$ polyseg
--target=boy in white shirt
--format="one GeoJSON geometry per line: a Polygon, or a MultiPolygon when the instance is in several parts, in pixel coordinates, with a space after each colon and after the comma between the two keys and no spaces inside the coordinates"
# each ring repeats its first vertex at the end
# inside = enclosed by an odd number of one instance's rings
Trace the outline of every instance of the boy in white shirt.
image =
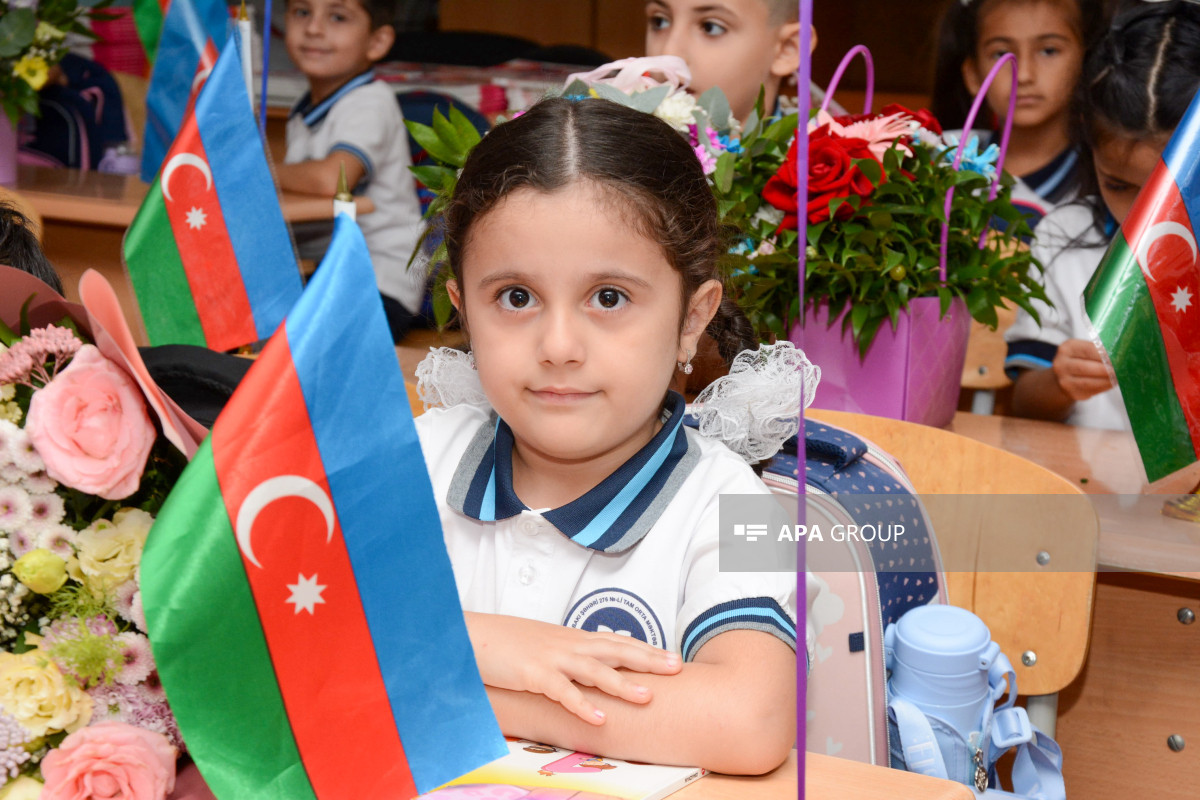
{"type": "MultiPolygon", "coordinates": [[[[363,194],[374,203],[374,211],[358,219],[368,246],[394,340],[399,341],[418,316],[424,295],[425,275],[421,269],[407,270],[407,263],[421,231],[421,213],[411,172],[408,140],[396,96],[389,86],[374,79],[372,64],[386,56],[394,40],[391,0],[288,0],[285,39],[290,58],[309,80],[310,90],[294,108],[288,122],[286,162],[276,172],[284,190],[334,197],[340,168],[344,166],[348,184],[355,194],[363,194]]],[[[326,225],[316,238],[296,230],[303,257],[319,257],[328,242],[326,225]]]]}

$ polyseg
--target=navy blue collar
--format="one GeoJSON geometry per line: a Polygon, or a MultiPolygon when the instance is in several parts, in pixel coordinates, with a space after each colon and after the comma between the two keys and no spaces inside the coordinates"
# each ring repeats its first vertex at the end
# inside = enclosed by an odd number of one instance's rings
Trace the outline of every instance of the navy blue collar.
{"type": "Polygon", "coordinates": [[[328,97],[314,106],[311,101],[311,92],[306,92],[292,109],[289,116],[302,115],[306,126],[312,127],[321,122],[335,103],[343,96],[354,89],[372,82],[376,78],[372,68],[352,78],[340,87],[328,97]]]}
{"type": "MultiPolygon", "coordinates": [[[[631,548],[650,530],[699,459],[699,448],[689,442],[689,435],[683,425],[685,403],[681,396],[670,391],[665,404],[663,426],[645,446],[592,490],[566,505],[544,513],[544,518],[575,543],[598,551],[613,553],[631,548]]],[[[461,459],[446,499],[453,509],[481,522],[508,519],[528,509],[514,493],[512,482],[512,460],[513,434],[506,423],[493,414],[480,428],[461,459]]]]}

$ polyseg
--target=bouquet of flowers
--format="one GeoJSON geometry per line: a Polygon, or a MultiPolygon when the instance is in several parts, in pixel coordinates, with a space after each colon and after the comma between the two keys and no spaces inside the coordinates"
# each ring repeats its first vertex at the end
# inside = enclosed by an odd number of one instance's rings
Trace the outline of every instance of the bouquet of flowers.
{"type": "Polygon", "coordinates": [[[68,316],[56,324],[30,327],[27,302],[16,325],[0,324],[0,786],[10,782],[9,792],[41,790],[43,799],[85,797],[84,782],[106,796],[164,797],[174,781],[175,760],[183,744],[157,675],[148,640],[137,580],[141,550],[156,515],[187,459],[159,436],[138,383],[99,350],[68,316]]]}
{"type": "Polygon", "coordinates": [[[85,19],[97,17],[97,12],[112,2],[107,0],[91,6],[82,6],[74,0],[0,0],[0,104],[14,125],[23,113],[38,114],[37,93],[47,81],[50,68],[59,62],[68,50],[66,39],[68,33],[95,38],[84,24],[85,19]]]}
{"type": "MultiPolygon", "coordinates": [[[[998,308],[1007,299],[1036,315],[1029,300],[1046,298],[1034,271],[1041,269],[1022,243],[1032,236],[1029,226],[1011,200],[1012,177],[1002,174],[998,191],[991,193],[999,150],[991,144],[981,154],[975,136],[966,141],[958,168],[954,165],[960,141],[945,137],[937,121],[927,110],[917,112],[892,104],[876,114],[833,117],[819,111],[809,124],[805,307],[827,304],[830,321],[849,309],[842,321],[864,355],[884,320],[894,325],[912,298],[938,296],[943,315],[955,298],[963,299],[973,319],[995,328],[998,308]],[[951,190],[954,194],[947,218],[945,203],[951,190]],[[944,277],[941,270],[944,234],[946,238],[944,277]]],[[[794,197],[796,171],[792,160],[789,180],[794,197]]]]}
{"type": "MultiPolygon", "coordinates": [[[[786,320],[798,316],[797,254],[794,179],[790,198],[786,189],[787,162],[795,174],[795,156],[787,153],[798,123],[796,113],[775,117],[764,114],[761,98],[750,118],[740,123],[732,117],[728,102],[721,90],[714,87],[697,98],[686,92],[691,74],[683,60],[673,56],[623,59],[568,78],[563,94],[568,97],[599,97],[660,117],[688,139],[711,185],[722,224],[731,232],[731,248],[724,265],[732,290],[762,337],[786,337],[786,320]]],[[[413,138],[440,164],[413,168],[416,178],[438,194],[426,215],[436,220],[453,191],[456,175],[480,136],[466,118],[452,108],[449,119],[435,113],[432,127],[406,121],[413,138]]],[[[434,297],[435,318],[440,326],[450,320],[450,301],[439,290],[434,297]]],[[[432,261],[438,263],[442,253],[434,251],[432,261]]]]}

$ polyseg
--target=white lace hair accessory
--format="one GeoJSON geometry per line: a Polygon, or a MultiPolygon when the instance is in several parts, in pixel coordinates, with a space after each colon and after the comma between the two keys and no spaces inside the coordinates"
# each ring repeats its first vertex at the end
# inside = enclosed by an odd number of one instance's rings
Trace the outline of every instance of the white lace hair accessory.
{"type": "Polygon", "coordinates": [[[426,409],[436,407],[449,408],[458,404],[479,405],[489,405],[488,401],[483,391],[472,353],[446,347],[430,348],[430,352],[418,365],[415,372],[417,379],[417,392],[426,409]]]}
{"type": "Polygon", "coordinates": [[[801,391],[803,387],[805,409],[812,403],[820,376],[820,368],[814,365],[789,341],[771,345],[763,344],[756,351],[744,350],[735,358],[728,374],[713,382],[697,396],[692,413],[698,418],[700,434],[722,441],[750,463],[761,461],[775,454],[786,440],[798,432],[801,391]]]}

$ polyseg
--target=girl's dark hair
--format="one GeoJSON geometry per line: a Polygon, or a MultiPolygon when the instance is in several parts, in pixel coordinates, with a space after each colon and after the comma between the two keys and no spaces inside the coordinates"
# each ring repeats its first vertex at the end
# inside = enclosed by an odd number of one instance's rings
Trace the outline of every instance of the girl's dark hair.
{"type": "Polygon", "coordinates": [[[1081,83],[1075,99],[1075,138],[1081,143],[1080,194],[1091,205],[1097,230],[1103,231],[1107,217],[1094,168],[1094,148],[1108,139],[1143,140],[1167,136],[1176,128],[1200,86],[1200,5],[1182,0],[1140,4],[1127,7],[1115,17],[1105,37],[1090,50],[1085,61],[1081,83]]]}
{"type": "MultiPolygon", "coordinates": [[[[445,214],[448,257],[454,276],[461,284],[463,259],[473,225],[507,195],[524,188],[550,194],[577,181],[588,181],[607,193],[635,230],[661,247],[667,262],[682,275],[682,316],[693,293],[707,280],[722,278],[717,265],[728,244],[719,226],[715,201],[699,162],[687,141],[668,124],[652,116],[606,100],[550,98],[542,101],[512,121],[496,126],[473,150],[465,164],[445,214]]],[[[742,350],[757,344],[753,329],[736,303],[726,295],[707,330],[727,363],[742,350]]]]}
{"type": "Polygon", "coordinates": [[[0,199],[0,264],[10,266],[30,274],[47,284],[61,295],[63,291],[61,280],[55,269],[46,258],[31,222],[22,212],[7,202],[0,199]]]}
{"type": "MultiPolygon", "coordinates": [[[[1104,17],[1101,0],[971,0],[965,3],[960,0],[948,0],[938,27],[931,110],[945,129],[962,128],[974,98],[963,83],[962,66],[967,59],[975,57],[979,34],[979,21],[987,13],[1004,2],[1047,3],[1073,7],[1076,13],[1073,23],[1081,44],[1085,48],[1097,39],[1102,30],[1104,17]]],[[[988,128],[988,117],[980,117],[976,124],[977,128],[988,128]]]]}

